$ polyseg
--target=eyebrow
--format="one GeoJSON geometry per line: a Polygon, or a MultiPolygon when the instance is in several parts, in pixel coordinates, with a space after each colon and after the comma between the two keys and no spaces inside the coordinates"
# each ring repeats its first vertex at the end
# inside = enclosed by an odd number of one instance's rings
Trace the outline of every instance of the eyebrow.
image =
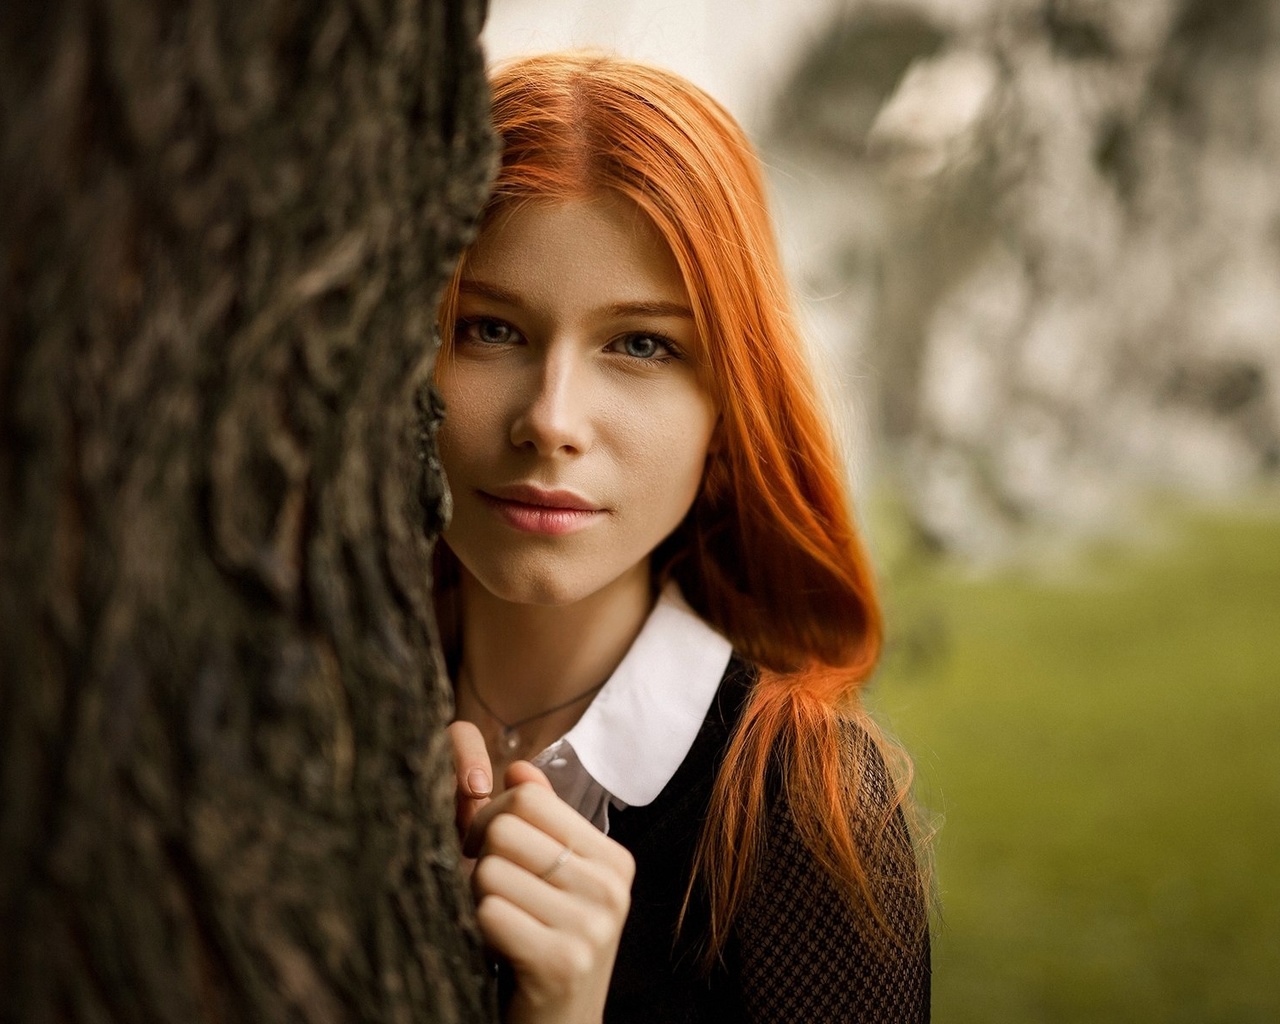
{"type": "Polygon", "coordinates": [[[634,316],[675,317],[693,319],[693,312],[683,303],[656,300],[623,302],[609,305],[605,308],[605,312],[616,317],[634,316]]]}
{"type": "MultiPolygon", "coordinates": [[[[613,317],[635,316],[693,318],[692,310],[684,303],[661,300],[639,300],[612,303],[602,309],[603,314],[613,317]]],[[[459,291],[508,305],[517,307],[525,305],[518,293],[488,282],[474,279],[463,279],[459,285],[459,291]]]]}
{"type": "Polygon", "coordinates": [[[516,293],[487,282],[471,279],[463,279],[459,284],[459,292],[475,295],[509,305],[518,306],[522,304],[520,298],[516,293]]]}

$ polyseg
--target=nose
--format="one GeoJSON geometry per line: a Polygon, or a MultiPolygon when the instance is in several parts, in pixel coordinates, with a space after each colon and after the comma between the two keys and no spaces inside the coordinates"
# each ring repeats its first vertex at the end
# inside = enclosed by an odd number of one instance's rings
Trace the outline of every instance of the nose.
{"type": "Polygon", "coordinates": [[[512,444],[518,447],[530,447],[541,455],[583,453],[589,448],[591,439],[590,398],[586,367],[579,364],[569,346],[551,346],[529,368],[528,387],[512,421],[510,435],[512,444]]]}

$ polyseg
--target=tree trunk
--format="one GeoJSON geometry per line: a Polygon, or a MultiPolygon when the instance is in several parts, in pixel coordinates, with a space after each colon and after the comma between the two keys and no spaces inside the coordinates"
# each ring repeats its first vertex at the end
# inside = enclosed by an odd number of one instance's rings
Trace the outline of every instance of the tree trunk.
{"type": "Polygon", "coordinates": [[[477,1021],[493,1017],[492,997],[458,864],[443,728],[450,708],[430,606],[430,547],[447,507],[432,440],[439,407],[426,393],[437,289],[472,229],[494,161],[478,35],[484,0],[6,0],[0,7],[0,923],[0,1019],[28,1021],[477,1021]]]}

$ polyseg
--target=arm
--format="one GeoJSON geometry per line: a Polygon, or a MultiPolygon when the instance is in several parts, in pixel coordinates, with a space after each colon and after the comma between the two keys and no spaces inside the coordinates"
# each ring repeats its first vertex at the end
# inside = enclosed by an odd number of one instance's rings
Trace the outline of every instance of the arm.
{"type": "MultiPolygon", "coordinates": [[[[863,852],[883,913],[899,938],[867,934],[869,928],[811,853],[799,835],[784,799],[775,802],[758,882],[737,920],[736,939],[744,1000],[750,1021],[802,1020],[815,1023],[842,1021],[912,1024],[929,1020],[930,954],[924,886],[916,871],[904,879],[893,858],[875,852],[911,843],[901,811],[893,812],[882,844],[874,842],[862,828],[863,852]]],[[[877,755],[868,755],[862,790],[867,822],[882,819],[890,791],[888,773],[877,755]]]]}

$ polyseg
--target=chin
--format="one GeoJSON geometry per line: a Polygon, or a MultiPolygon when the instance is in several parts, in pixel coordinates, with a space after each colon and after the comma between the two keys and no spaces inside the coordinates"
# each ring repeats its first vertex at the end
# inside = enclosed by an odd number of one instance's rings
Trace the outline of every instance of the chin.
{"type": "Polygon", "coordinates": [[[498,600],[509,603],[553,607],[571,605],[598,589],[598,582],[559,569],[553,570],[543,566],[515,566],[508,564],[498,567],[487,567],[481,564],[465,567],[480,586],[498,600]]]}
{"type": "Polygon", "coordinates": [[[639,562],[615,567],[601,565],[597,558],[589,563],[571,567],[555,560],[550,564],[540,559],[531,559],[521,564],[521,560],[506,559],[499,565],[485,565],[483,558],[465,566],[470,575],[492,596],[507,603],[546,607],[560,607],[569,606],[614,588],[625,589],[639,575],[648,585],[648,561],[646,557],[639,562]]]}
{"type": "Polygon", "coordinates": [[[594,591],[589,587],[575,586],[572,582],[561,579],[547,579],[536,578],[526,580],[512,581],[502,586],[487,588],[494,596],[509,603],[548,607],[559,607],[568,606],[576,603],[594,591]]]}

